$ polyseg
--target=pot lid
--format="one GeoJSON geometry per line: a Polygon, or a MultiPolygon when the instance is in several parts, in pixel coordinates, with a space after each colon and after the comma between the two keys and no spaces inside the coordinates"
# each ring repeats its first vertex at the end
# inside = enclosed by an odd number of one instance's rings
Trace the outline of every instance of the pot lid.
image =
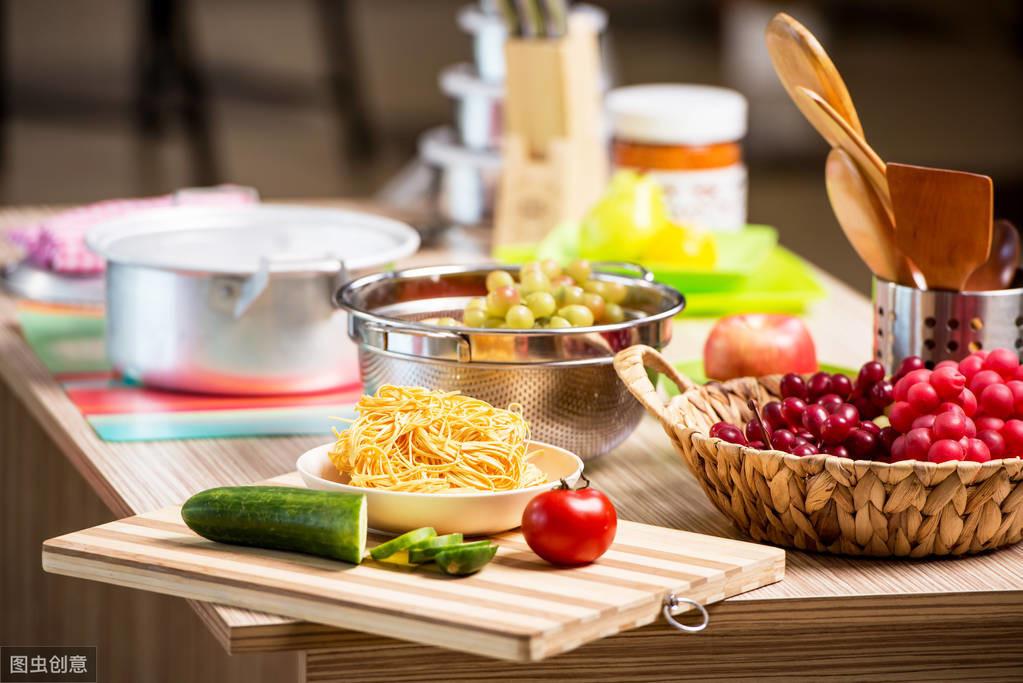
{"type": "Polygon", "coordinates": [[[419,248],[419,235],[413,228],[399,221],[361,212],[315,207],[262,204],[246,206],[177,206],[140,211],[99,224],[87,233],[86,242],[91,249],[112,262],[166,269],[238,274],[250,274],[268,266],[271,271],[298,272],[316,270],[336,270],[338,261],[343,261],[347,270],[361,270],[379,267],[411,255],[419,248]]]}

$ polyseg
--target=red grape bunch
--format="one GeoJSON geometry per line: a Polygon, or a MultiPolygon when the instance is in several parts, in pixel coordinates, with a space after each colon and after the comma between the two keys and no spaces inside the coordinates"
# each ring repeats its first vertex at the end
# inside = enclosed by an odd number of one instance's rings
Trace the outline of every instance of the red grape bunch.
{"type": "Polygon", "coordinates": [[[762,405],[761,416],[767,432],[766,439],[758,420],[750,420],[743,429],[721,421],[711,428],[710,435],[730,442],[761,449],[766,448],[768,443],[775,449],[801,456],[824,453],[857,459],[870,459],[884,457],[896,435],[890,428],[884,429],[873,422],[894,399],[894,387],[885,377],[885,371],[880,363],[873,361],[863,364],[854,382],[847,375],[819,372],[806,379],[799,375],[790,373],[782,377],[780,384],[781,401],[772,401],[762,405]]]}
{"type": "Polygon", "coordinates": [[[895,377],[895,402],[890,408],[889,421],[900,435],[892,444],[890,461],[925,460],[938,463],[954,460],[986,461],[1020,454],[1023,450],[1023,371],[1016,353],[1008,349],[996,349],[990,352],[978,351],[959,362],[943,361],[929,371],[918,358],[906,358],[895,377]]]}
{"type": "Polygon", "coordinates": [[[896,462],[907,460],[939,462],[962,460],[979,462],[1023,455],[1023,368],[1015,351],[999,348],[990,352],[978,351],[958,362],[950,360],[938,363],[933,370],[926,368],[921,357],[906,357],[892,377],[886,380],[882,364],[871,361],[862,366],[855,382],[843,375],[818,372],[807,379],[795,374],[784,375],[780,384],[781,401],[771,401],[762,407],[759,420],[753,419],[742,428],[721,421],[711,427],[710,436],[758,449],[769,447],[801,456],[823,453],[860,460],[869,459],[896,462]],[[887,412],[888,427],[873,421],[887,412]]]}

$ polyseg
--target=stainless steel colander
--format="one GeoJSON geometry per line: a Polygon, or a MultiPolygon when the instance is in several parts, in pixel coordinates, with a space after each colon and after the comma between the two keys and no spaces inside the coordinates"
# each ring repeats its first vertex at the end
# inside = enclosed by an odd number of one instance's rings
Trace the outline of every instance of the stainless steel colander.
{"type": "MultiPolygon", "coordinates": [[[[485,277],[495,266],[442,266],[375,274],[352,281],[337,293],[337,303],[349,312],[349,335],[359,346],[360,369],[366,392],[374,392],[383,384],[410,385],[461,392],[500,407],[521,403],[535,439],[567,448],[585,459],[599,456],[621,443],[635,428],[644,412],[617,377],[612,364],[614,353],[635,343],[661,348],[671,339],[672,318],[684,308],[684,298],[674,289],[655,283],[643,269],[638,277],[599,272],[593,278],[625,284],[629,292],[623,304],[628,317],[623,323],[554,330],[504,330],[437,326],[419,322],[425,319],[448,316],[459,319],[468,299],[486,294],[485,277]]],[[[517,275],[518,268],[504,267],[507,272],[517,275]]]]}

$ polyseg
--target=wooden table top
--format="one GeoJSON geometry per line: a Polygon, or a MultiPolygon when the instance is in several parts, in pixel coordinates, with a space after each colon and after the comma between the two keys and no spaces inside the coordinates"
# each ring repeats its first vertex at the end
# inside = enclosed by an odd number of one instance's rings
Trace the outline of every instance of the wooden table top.
{"type": "MultiPolygon", "coordinates": [[[[14,301],[0,293],[0,374],[75,467],[116,515],[125,517],[177,503],[200,490],[215,486],[245,484],[293,471],[297,456],[323,440],[321,436],[117,443],[102,442],[22,339],[16,325],[14,301]]],[[[985,610],[993,614],[1023,614],[1023,547],[1019,546],[982,556],[926,561],[854,559],[789,551],[785,581],[735,597],[710,608],[712,620],[755,623],[761,628],[775,620],[805,619],[826,631],[830,617],[842,611],[847,618],[878,619],[955,620],[957,614],[985,610]]],[[[740,539],[738,531],[712,506],[655,421],[646,418],[631,438],[610,454],[586,465],[594,485],[609,493],[623,519],[740,539]]],[[[351,634],[329,627],[207,603],[192,603],[201,617],[230,652],[320,648],[351,643],[351,634]]],[[[870,356],[871,314],[869,301],[825,273],[819,273],[829,295],[806,316],[822,361],[856,367],[870,356]]],[[[674,359],[697,359],[712,320],[685,319],[677,323],[667,354],[674,359]]],[[[472,245],[462,242],[458,253],[426,249],[414,258],[416,264],[474,260],[472,245]]],[[[46,208],[0,209],[0,231],[47,214],[46,208]]]]}

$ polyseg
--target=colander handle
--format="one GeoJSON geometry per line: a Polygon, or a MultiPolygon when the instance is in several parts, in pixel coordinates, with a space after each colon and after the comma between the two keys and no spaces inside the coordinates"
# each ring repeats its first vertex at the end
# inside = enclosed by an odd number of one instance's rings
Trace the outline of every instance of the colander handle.
{"type": "Polygon", "coordinates": [[[601,260],[603,261],[597,261],[592,264],[595,270],[603,268],[611,268],[628,271],[643,281],[650,282],[654,282],[654,274],[642,265],[627,261],[601,260]]]}
{"type": "Polygon", "coordinates": [[[664,422],[667,418],[666,410],[661,398],[647,371],[650,368],[667,375],[683,393],[697,386],[688,378],[680,372],[655,349],[644,345],[634,345],[619,352],[614,359],[614,366],[618,375],[628,389],[646,408],[652,414],[656,416],[664,422]]]}

